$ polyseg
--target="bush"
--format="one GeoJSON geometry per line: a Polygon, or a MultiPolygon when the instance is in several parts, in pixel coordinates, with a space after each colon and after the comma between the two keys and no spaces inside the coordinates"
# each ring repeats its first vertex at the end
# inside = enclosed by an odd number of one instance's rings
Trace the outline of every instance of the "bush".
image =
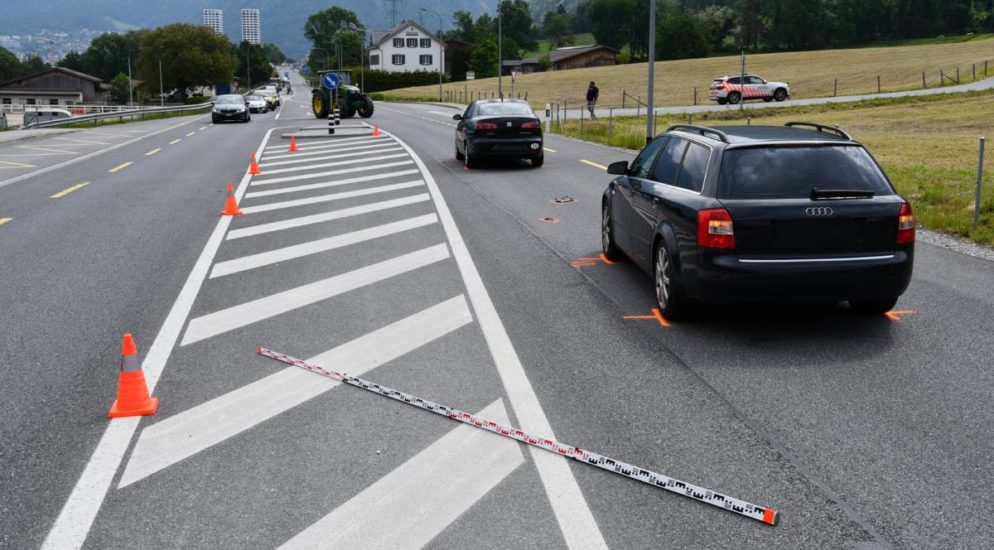
{"type": "MultiPolygon", "coordinates": [[[[375,70],[368,70],[364,72],[365,84],[365,91],[369,93],[408,87],[438,84],[439,78],[438,72],[423,71],[394,73],[375,70]]],[[[358,67],[351,67],[350,71],[353,84],[359,86],[362,80],[362,76],[358,67]]]]}

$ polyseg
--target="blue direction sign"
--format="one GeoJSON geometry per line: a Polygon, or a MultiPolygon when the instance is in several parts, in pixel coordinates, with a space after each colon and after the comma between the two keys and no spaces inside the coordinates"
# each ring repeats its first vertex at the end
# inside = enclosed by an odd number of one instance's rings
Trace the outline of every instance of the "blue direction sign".
{"type": "Polygon", "coordinates": [[[328,73],[323,77],[322,82],[323,86],[329,89],[334,89],[338,87],[340,83],[340,79],[336,74],[332,73],[328,73]]]}

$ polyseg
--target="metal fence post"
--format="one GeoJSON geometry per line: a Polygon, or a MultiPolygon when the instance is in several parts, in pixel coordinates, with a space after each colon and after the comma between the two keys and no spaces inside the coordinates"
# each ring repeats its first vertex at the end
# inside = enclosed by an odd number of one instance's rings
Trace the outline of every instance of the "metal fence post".
{"type": "Polygon", "coordinates": [[[922,81],[923,89],[927,88],[926,76],[924,70],[922,73],[922,81]]]}
{"type": "Polygon", "coordinates": [[[612,136],[613,126],[613,107],[609,108],[609,115],[608,132],[608,136],[612,136]]]}
{"type": "Polygon", "coordinates": [[[579,130],[581,136],[583,133],[584,110],[584,109],[580,108],[579,123],[579,130]]]}
{"type": "Polygon", "coordinates": [[[834,81],[833,93],[833,97],[837,96],[837,92],[838,82],[836,78],[834,81]]]}
{"type": "Polygon", "coordinates": [[[977,183],[975,193],[975,203],[973,223],[973,227],[976,228],[978,224],[981,207],[981,190],[983,174],[985,146],[985,137],[981,136],[979,142],[979,151],[978,170],[977,183]]]}
{"type": "Polygon", "coordinates": [[[877,82],[878,94],[881,93],[881,79],[880,75],[877,75],[877,82]]]}
{"type": "Polygon", "coordinates": [[[698,103],[698,92],[697,87],[693,87],[693,104],[695,107],[698,103]]]}

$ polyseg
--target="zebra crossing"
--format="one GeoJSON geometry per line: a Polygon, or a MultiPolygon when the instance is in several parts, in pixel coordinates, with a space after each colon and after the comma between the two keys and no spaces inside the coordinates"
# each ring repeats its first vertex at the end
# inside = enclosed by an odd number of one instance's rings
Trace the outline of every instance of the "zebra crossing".
{"type": "Polygon", "coordinates": [[[453,529],[498,542],[504,534],[490,531],[494,513],[511,515],[545,546],[601,548],[607,547],[574,476],[564,460],[520,448],[514,443],[416,415],[335,387],[340,384],[291,367],[280,370],[253,355],[257,346],[266,345],[310,356],[309,361],[408,388],[507,421],[552,437],[552,430],[431,174],[412,149],[390,135],[321,140],[299,145],[298,153],[286,154],[284,145],[269,144],[258,157],[261,172],[240,189],[243,215],[230,222],[156,389],[164,404],[158,416],[144,420],[86,539],[86,547],[201,545],[221,541],[220,547],[339,548],[418,548],[453,529]],[[243,517],[236,525],[214,515],[218,499],[243,503],[230,508],[243,517]],[[547,496],[523,508],[516,503],[524,487],[540,485],[547,496]],[[135,514],[158,518],[121,530],[135,514]],[[154,509],[174,505],[164,517],[154,509]]]}

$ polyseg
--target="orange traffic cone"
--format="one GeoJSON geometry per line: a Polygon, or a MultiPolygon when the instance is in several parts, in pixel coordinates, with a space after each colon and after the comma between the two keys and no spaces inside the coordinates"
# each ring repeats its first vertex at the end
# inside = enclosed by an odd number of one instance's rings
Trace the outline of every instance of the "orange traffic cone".
{"type": "Polygon", "coordinates": [[[249,173],[252,175],[256,175],[260,174],[260,169],[255,157],[255,153],[251,151],[251,157],[250,168],[249,173]]]}
{"type": "Polygon", "coordinates": [[[376,137],[380,136],[380,131],[378,125],[379,124],[374,124],[374,126],[372,136],[376,137]]]}
{"type": "Polygon", "coordinates": [[[233,183],[229,182],[225,210],[221,212],[221,216],[236,216],[244,214],[239,208],[236,200],[233,194],[234,190],[233,183]]]}
{"type": "Polygon", "coordinates": [[[291,136],[291,139],[288,150],[290,152],[296,152],[299,150],[297,145],[295,141],[295,136],[291,136]]]}
{"type": "Polygon", "coordinates": [[[107,415],[111,418],[154,415],[159,405],[158,398],[150,397],[143,372],[138,359],[136,346],[131,333],[125,333],[122,342],[122,356],[117,397],[107,415]]]}

